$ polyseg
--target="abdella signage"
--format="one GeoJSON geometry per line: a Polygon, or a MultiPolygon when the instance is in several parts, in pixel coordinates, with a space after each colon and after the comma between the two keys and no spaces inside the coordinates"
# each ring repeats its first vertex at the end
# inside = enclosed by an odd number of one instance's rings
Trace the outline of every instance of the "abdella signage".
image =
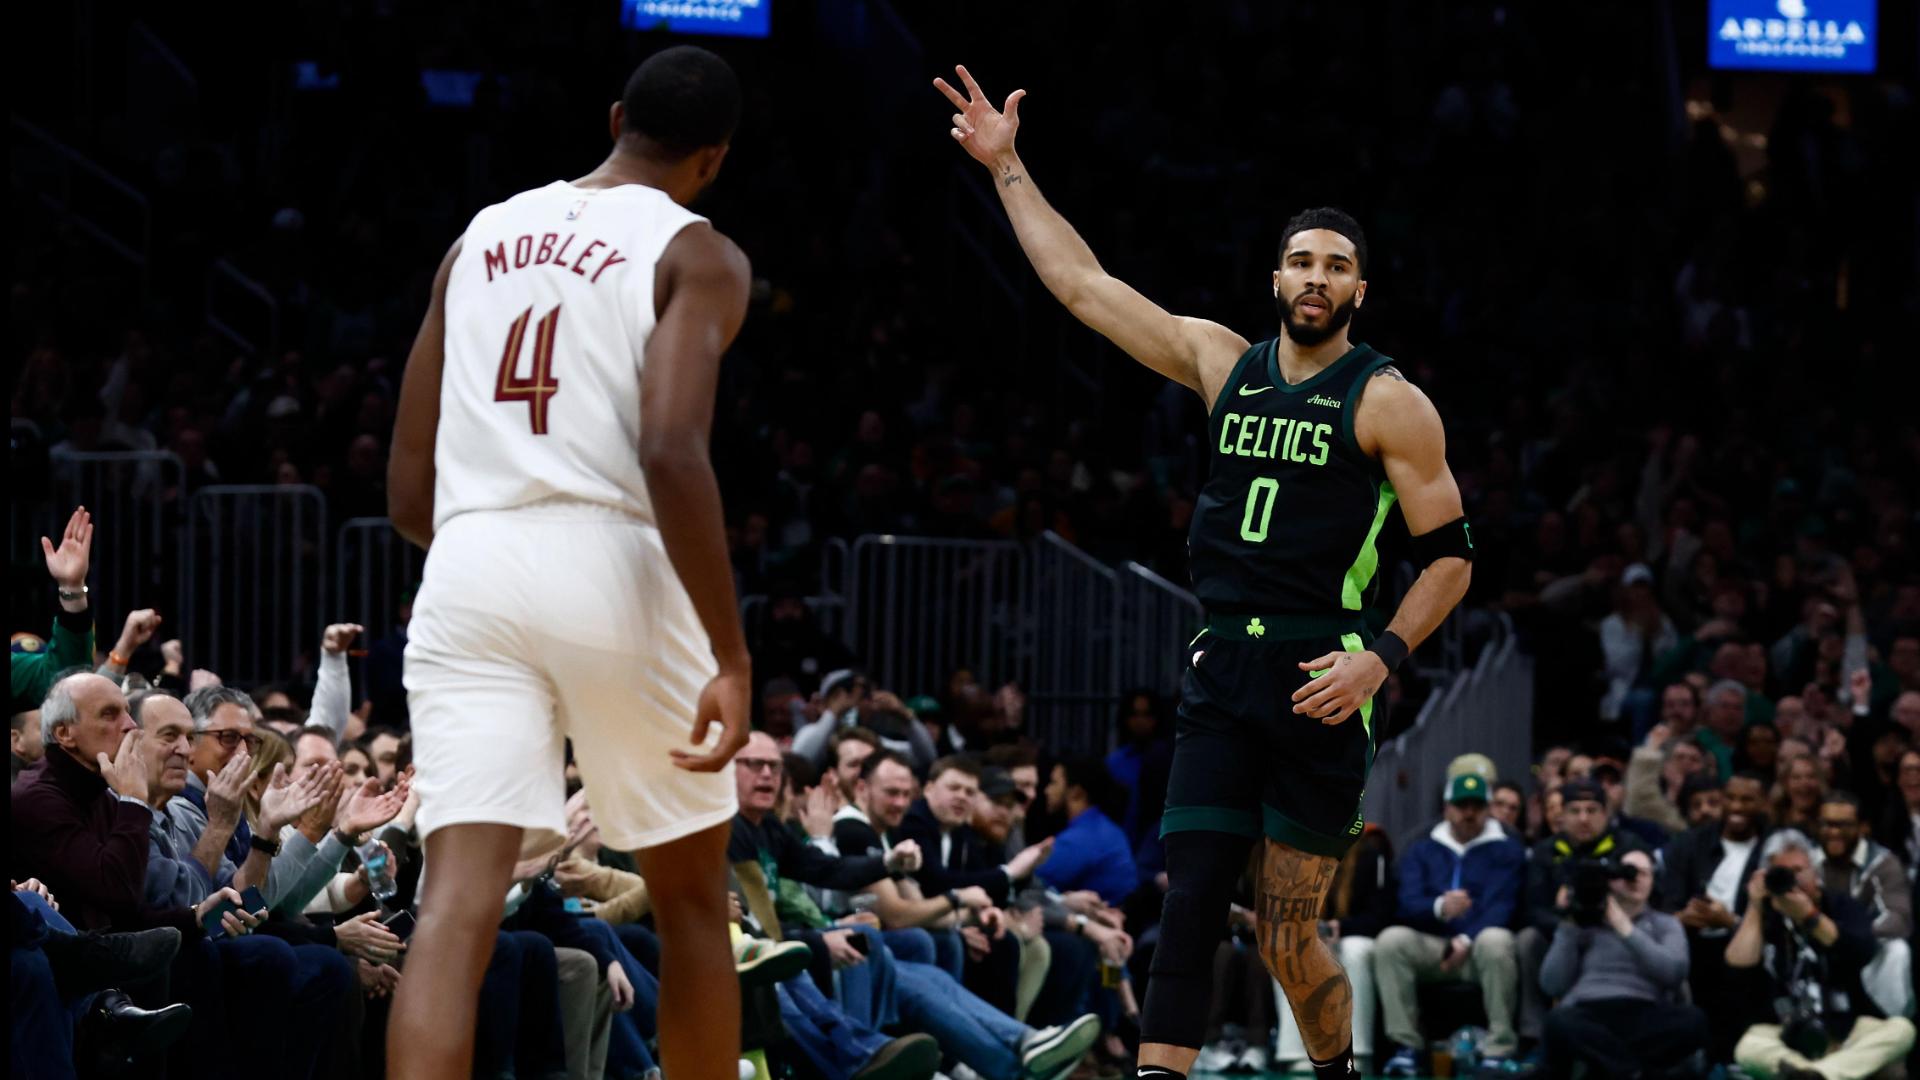
{"type": "Polygon", "coordinates": [[[1867,73],[1875,69],[1876,0],[1709,0],[1709,65],[1718,68],[1867,73]]]}

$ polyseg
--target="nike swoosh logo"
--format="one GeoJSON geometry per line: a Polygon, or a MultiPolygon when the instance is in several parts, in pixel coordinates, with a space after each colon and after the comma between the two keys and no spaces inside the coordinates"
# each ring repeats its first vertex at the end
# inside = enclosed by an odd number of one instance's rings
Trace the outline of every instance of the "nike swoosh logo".
{"type": "Polygon", "coordinates": [[[1270,385],[1256,388],[1245,386],[1240,387],[1238,391],[1238,396],[1252,396],[1275,388],[1270,385]]]}

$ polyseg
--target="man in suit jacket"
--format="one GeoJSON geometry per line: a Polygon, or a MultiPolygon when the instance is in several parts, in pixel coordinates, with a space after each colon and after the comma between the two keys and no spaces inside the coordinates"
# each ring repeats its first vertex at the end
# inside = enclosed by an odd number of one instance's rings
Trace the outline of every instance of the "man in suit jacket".
{"type": "Polygon", "coordinates": [[[1720,821],[1691,829],[1674,837],[1663,851],[1658,906],[1675,913],[1687,933],[1691,959],[1690,982],[1694,1002],[1707,1012],[1715,1042],[1712,1061],[1730,1061],[1734,1042],[1749,1022],[1751,974],[1732,970],[1724,963],[1725,946],[1748,906],[1745,884],[1760,864],[1761,852],[1770,829],[1765,813],[1765,783],[1759,776],[1744,772],[1731,776],[1723,786],[1724,813],[1720,821]]]}

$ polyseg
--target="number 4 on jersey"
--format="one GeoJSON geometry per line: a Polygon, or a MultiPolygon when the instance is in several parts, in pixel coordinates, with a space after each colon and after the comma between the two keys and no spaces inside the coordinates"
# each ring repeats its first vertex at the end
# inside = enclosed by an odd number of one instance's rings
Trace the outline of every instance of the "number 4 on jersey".
{"type": "Polygon", "coordinates": [[[516,374],[524,337],[533,312],[532,306],[521,313],[510,327],[498,374],[494,401],[499,402],[525,402],[529,405],[531,428],[534,435],[548,434],[548,400],[559,391],[559,383],[551,371],[560,306],[556,306],[540,319],[535,329],[532,370],[528,377],[523,378],[516,374]]]}

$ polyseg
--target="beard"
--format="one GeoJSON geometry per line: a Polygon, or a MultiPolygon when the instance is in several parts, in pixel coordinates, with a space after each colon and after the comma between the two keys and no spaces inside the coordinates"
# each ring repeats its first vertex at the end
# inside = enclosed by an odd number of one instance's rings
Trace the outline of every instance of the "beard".
{"type": "Polygon", "coordinates": [[[1297,306],[1302,298],[1313,295],[1330,304],[1330,299],[1324,295],[1304,292],[1290,302],[1276,295],[1275,304],[1285,334],[1298,345],[1310,347],[1321,344],[1347,327],[1357,307],[1357,293],[1339,305],[1332,306],[1325,325],[1317,327],[1296,316],[1297,306]]]}

